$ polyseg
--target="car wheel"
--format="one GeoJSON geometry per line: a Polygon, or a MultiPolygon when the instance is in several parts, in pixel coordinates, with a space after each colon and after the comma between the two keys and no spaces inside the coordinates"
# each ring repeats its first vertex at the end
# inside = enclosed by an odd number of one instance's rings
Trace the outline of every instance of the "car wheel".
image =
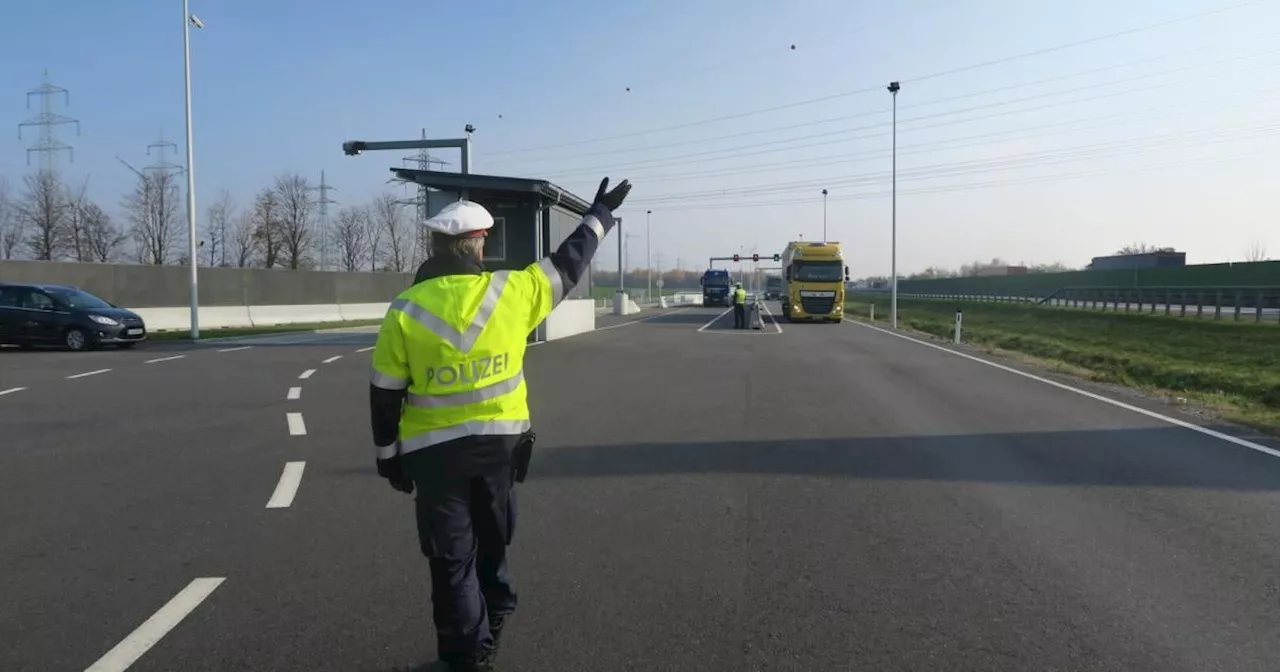
{"type": "Polygon", "coordinates": [[[72,327],[66,331],[64,338],[64,343],[69,350],[78,351],[84,351],[90,349],[91,345],[89,336],[84,330],[78,327],[72,327]]]}

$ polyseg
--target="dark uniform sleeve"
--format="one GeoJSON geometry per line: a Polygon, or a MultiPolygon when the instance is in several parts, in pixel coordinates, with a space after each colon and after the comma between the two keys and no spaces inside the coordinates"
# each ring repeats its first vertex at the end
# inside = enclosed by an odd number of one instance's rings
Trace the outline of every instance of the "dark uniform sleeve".
{"type": "Polygon", "coordinates": [[[512,274],[518,285],[528,294],[529,318],[528,329],[532,330],[545,319],[555,307],[583,278],[602,240],[608,232],[614,228],[616,221],[607,208],[594,204],[581,221],[578,227],[551,254],[526,268],[512,274]]]}
{"type": "Polygon", "coordinates": [[[372,433],[378,459],[387,459],[396,456],[400,417],[411,375],[405,350],[403,335],[399,321],[400,311],[392,307],[384,317],[374,349],[369,392],[372,433]]]}

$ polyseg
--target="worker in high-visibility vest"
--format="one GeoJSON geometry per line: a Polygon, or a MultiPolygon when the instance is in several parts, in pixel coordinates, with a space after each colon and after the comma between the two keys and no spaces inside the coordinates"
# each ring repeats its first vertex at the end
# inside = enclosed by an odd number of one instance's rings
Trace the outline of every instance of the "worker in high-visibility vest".
{"type": "Polygon", "coordinates": [[[554,253],[521,270],[489,272],[482,267],[484,240],[495,219],[482,205],[465,200],[451,204],[424,224],[431,232],[432,255],[420,271],[418,281],[393,300],[383,321],[373,353],[370,395],[372,433],[377,450],[377,472],[399,491],[416,494],[416,515],[421,551],[429,559],[438,655],[453,670],[491,670],[505,621],[516,608],[517,596],[507,570],[506,553],[516,521],[514,483],[524,480],[533,443],[523,362],[528,335],[584,276],[601,240],[615,225],[613,214],[631,190],[626,179],[610,191],[605,177],[586,216],[554,253]]]}
{"type": "Polygon", "coordinates": [[[745,312],[746,296],[746,292],[743,288],[741,282],[737,282],[735,286],[732,299],[735,329],[747,329],[745,312]]]}

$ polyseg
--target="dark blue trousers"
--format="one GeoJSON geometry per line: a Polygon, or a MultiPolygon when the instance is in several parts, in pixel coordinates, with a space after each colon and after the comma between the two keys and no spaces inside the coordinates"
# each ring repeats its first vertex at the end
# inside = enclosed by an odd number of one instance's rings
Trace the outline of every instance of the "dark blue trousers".
{"type": "Polygon", "coordinates": [[[452,476],[411,469],[408,474],[415,481],[417,526],[422,553],[429,559],[432,590],[433,613],[440,659],[451,662],[473,661],[480,650],[493,645],[490,617],[507,616],[516,609],[517,595],[507,571],[506,551],[515,530],[516,504],[509,468],[482,476],[452,476]]]}

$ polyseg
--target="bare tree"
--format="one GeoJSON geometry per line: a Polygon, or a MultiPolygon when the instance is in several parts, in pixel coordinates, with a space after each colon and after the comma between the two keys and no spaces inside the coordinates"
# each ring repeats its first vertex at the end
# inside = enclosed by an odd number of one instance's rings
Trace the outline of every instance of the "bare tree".
{"type": "Polygon", "coordinates": [[[205,232],[207,259],[205,263],[209,266],[225,266],[227,261],[227,239],[235,209],[235,204],[229,191],[225,188],[220,190],[217,198],[207,209],[204,226],[205,232]]]}
{"type": "Polygon", "coordinates": [[[263,263],[266,268],[274,268],[279,261],[283,243],[283,235],[281,231],[280,214],[280,208],[277,195],[273,189],[268,188],[259,192],[255,198],[253,207],[254,235],[258,247],[263,255],[263,263]]]}
{"type": "Polygon", "coordinates": [[[67,205],[59,176],[55,172],[42,170],[25,178],[27,191],[18,205],[18,216],[28,231],[26,242],[29,254],[37,260],[54,260],[61,257],[66,247],[67,205]]]}
{"type": "Polygon", "coordinates": [[[339,211],[331,235],[338,252],[343,269],[349,272],[356,271],[363,267],[365,259],[370,256],[370,231],[366,222],[367,213],[363,208],[347,207],[339,211]]]}
{"type": "Polygon", "coordinates": [[[361,208],[363,212],[362,219],[365,227],[369,250],[367,257],[370,271],[377,271],[379,262],[383,259],[384,245],[384,231],[381,223],[375,215],[375,209],[373,204],[367,204],[361,208]]]}
{"type": "Polygon", "coordinates": [[[87,202],[80,213],[83,223],[83,238],[88,261],[100,262],[104,263],[112,260],[127,237],[112,221],[110,217],[100,206],[92,202],[87,202]]]}
{"type": "Polygon", "coordinates": [[[370,207],[373,217],[387,244],[387,252],[386,265],[389,271],[403,272],[407,264],[413,242],[405,225],[405,220],[402,214],[403,205],[390,193],[383,193],[375,197],[370,207]]]}
{"type": "Polygon", "coordinates": [[[85,209],[92,205],[87,196],[88,178],[76,190],[68,186],[63,187],[65,191],[64,198],[66,205],[66,235],[68,242],[68,246],[73,257],[77,262],[86,262],[92,260],[87,237],[85,215],[85,209]]]}
{"type": "Polygon", "coordinates": [[[1114,254],[1119,255],[1126,255],[1147,254],[1161,252],[1174,252],[1174,247],[1159,247],[1141,242],[1127,245],[1123,247],[1114,254]]]}
{"type": "Polygon", "coordinates": [[[285,263],[292,269],[298,269],[311,249],[313,241],[312,229],[313,225],[312,211],[314,203],[310,192],[313,191],[306,177],[295,173],[278,176],[275,180],[274,189],[279,207],[280,225],[285,263]]]}
{"type": "Polygon", "coordinates": [[[22,239],[24,231],[23,220],[19,217],[17,205],[14,201],[7,180],[0,176],[0,255],[5,259],[12,259],[19,243],[22,239]]]}
{"type": "Polygon", "coordinates": [[[1246,261],[1253,262],[1267,261],[1267,249],[1265,243],[1260,240],[1254,240],[1249,246],[1246,251],[1246,261]]]}
{"type": "Polygon", "coordinates": [[[250,265],[259,248],[259,241],[256,235],[257,223],[253,212],[247,211],[239,214],[235,221],[235,225],[231,232],[230,245],[234,263],[238,267],[243,268],[250,265]]]}
{"type": "Polygon", "coordinates": [[[179,192],[175,173],[157,170],[140,175],[132,192],[125,197],[123,205],[130,223],[130,229],[138,250],[139,261],[143,263],[164,264],[169,261],[174,249],[179,243],[179,192]]]}

